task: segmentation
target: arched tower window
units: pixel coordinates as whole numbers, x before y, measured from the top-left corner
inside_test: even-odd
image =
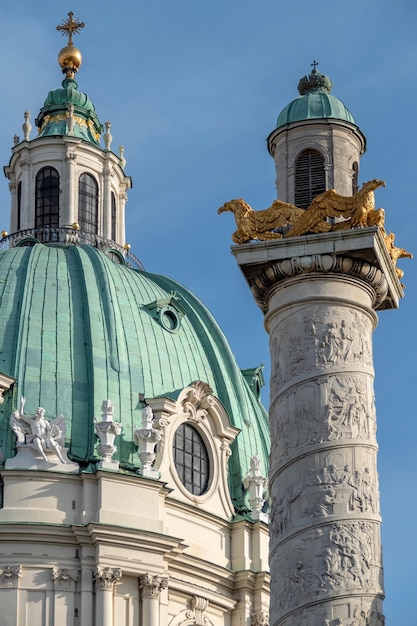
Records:
[[[98,230],[98,185],[95,179],[90,174],[84,173],[79,177],[78,215],[78,219],[81,229],[85,231],[97,234]]]
[[[59,226],[59,174],[54,168],[46,167],[39,171],[36,177],[35,221],[35,227],[42,227],[44,226],[55,227]],[[18,198],[18,205],[20,203]]]
[[[302,208],[308,208],[314,197],[326,190],[325,179],[324,158],[322,154],[315,150],[309,149],[302,152],[296,161],[295,168],[295,206]]]
[[[20,180],[17,187],[17,226],[16,230],[19,231],[21,227],[21,207],[22,187],[22,183]]]
[[[115,195],[112,191],[111,194],[111,238],[114,242],[116,239],[116,199]]]
[[[357,162],[354,162],[352,168],[352,195],[354,195],[358,190],[358,173],[359,169],[358,164]]]

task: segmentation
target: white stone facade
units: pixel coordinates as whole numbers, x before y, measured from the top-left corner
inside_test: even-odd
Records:
[[[39,458],[37,469],[6,469],[2,471],[3,489],[3,506],[0,510],[0,602],[5,626],[58,626],[172,626],[206,624],[214,626],[239,626],[257,622],[268,613],[269,597],[268,551],[268,525],[261,521],[231,521],[234,513],[227,482],[228,462],[231,444],[239,431],[231,426],[224,408],[205,383],[199,382],[183,390],[176,401],[165,399],[148,399],[154,415],[154,427],[160,434],[153,470],[159,479],[109,470],[106,466],[96,472],[57,473]],[[202,496],[194,495],[184,488],[176,471],[172,450],[175,431],[182,423],[190,423],[200,433],[209,452],[210,462],[209,487]]]

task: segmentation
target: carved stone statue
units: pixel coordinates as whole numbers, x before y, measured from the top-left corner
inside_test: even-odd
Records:
[[[25,399],[22,395],[20,409],[13,412],[10,418],[10,425],[13,431],[16,435],[18,444],[25,444],[30,447],[41,456],[44,461],[49,462],[47,453],[54,453],[62,463],[66,463],[61,453],[61,447],[64,443],[65,435],[65,419],[62,415],[50,422],[45,417],[45,411],[43,407],[38,407],[33,416],[25,416],[24,411]]]

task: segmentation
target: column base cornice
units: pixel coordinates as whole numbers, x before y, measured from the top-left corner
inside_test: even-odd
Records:
[[[369,286],[372,292],[373,307],[377,310],[398,308],[399,299],[403,296],[403,291],[385,245],[381,232],[375,226],[363,229],[315,234],[299,237],[246,244],[232,247],[232,251],[251,289],[257,303],[265,314],[268,310],[268,302],[272,291],[285,282],[306,277],[310,280],[316,275],[341,276],[364,282]]]

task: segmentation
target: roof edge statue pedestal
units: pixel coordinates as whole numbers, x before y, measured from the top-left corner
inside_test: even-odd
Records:
[[[272,223],[258,236],[250,231],[256,221],[251,217],[238,223],[238,233],[248,232],[248,240],[257,238],[265,241],[233,246],[232,251],[257,303],[265,314],[265,327],[270,337],[271,371],[271,450],[269,485],[272,502],[270,524],[271,609],[270,626],[341,624],[350,626],[354,617],[364,615],[368,623],[383,626],[382,601],[384,597],[377,464],[376,420],[373,387],[372,332],[377,322],[376,310],[397,308],[403,292],[399,279],[403,273],[394,266],[398,256],[412,256],[403,249],[397,256],[390,248],[394,237],[385,233],[382,210],[375,211],[373,192],[383,181],[372,181],[363,186],[369,190],[360,197],[344,198],[339,202],[333,189],[316,197],[309,209],[285,218],[289,223]],[[325,222],[328,217],[345,218],[339,223]],[[230,210],[228,203],[218,211]]]

